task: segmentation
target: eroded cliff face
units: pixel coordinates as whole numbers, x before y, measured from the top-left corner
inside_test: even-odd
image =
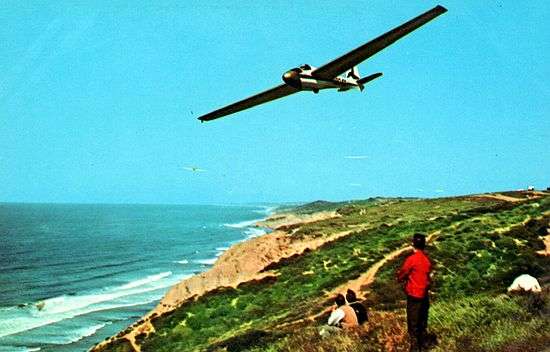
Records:
[[[234,245],[219,258],[212,269],[187,279],[172,287],[161,301],[155,310],[159,313],[175,308],[188,299],[196,295],[199,296],[218,287],[236,286],[240,283],[257,278],[260,271],[272,262],[291,255],[296,251],[289,237],[285,232],[275,231],[275,232]]]
[[[199,297],[208,292],[221,287],[235,287],[244,282],[260,279],[275,274],[261,271],[269,265],[308,250],[314,250],[325,243],[346,235],[352,231],[348,231],[320,238],[295,240],[288,232],[277,230],[271,233],[234,245],[221,256],[210,270],[182,281],[171,288],[155,308],[139,321],[118,334],[95,346],[90,350],[95,352],[109,350],[110,345],[126,340],[130,343],[135,351],[140,351],[140,347],[136,340],[136,336],[140,334],[148,334],[155,331],[150,321],[153,317],[167,313],[177,308],[183,303],[190,299]],[[321,216],[309,217],[303,223],[323,220],[336,216],[334,213],[328,213]],[[299,223],[293,216],[292,225]],[[280,226],[285,224],[281,222],[276,223]]]

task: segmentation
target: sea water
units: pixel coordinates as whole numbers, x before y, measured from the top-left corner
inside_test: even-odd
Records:
[[[255,222],[266,216],[274,207],[265,206],[134,205],[14,204],[0,203],[0,351],[85,351],[93,345],[127,327],[153,308],[171,286],[188,277],[206,270],[213,265],[219,256],[233,244],[251,237],[262,235],[264,231],[253,226]]]

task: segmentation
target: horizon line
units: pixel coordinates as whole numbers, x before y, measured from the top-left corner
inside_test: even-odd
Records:
[[[252,206],[296,204],[305,204],[320,201],[334,202],[332,203],[362,200],[373,198],[407,198],[424,199],[443,198],[469,196],[495,193],[527,191],[527,189],[507,189],[509,190],[492,191],[463,194],[454,194],[444,195],[436,190],[432,191],[433,196],[392,195],[391,196],[385,195],[370,196],[359,198],[355,198],[335,200],[317,199],[308,200],[270,201],[237,202],[233,203],[214,202],[210,203],[160,203],[129,202],[125,203],[121,202],[83,202],[61,201],[0,201],[0,205],[7,204],[52,205],[136,205],[177,206]],[[534,189],[540,191],[547,191],[543,189]]]

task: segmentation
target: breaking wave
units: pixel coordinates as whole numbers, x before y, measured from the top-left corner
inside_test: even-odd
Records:
[[[109,323],[102,323],[87,327],[79,328],[69,332],[66,336],[59,337],[52,341],[49,341],[49,343],[54,344],[61,345],[74,343],[79,341],[94,334],[101,329]]]
[[[258,228],[249,228],[244,232],[247,236],[247,240],[248,239],[261,236],[267,233],[265,230]]]
[[[164,272],[154,275],[150,275],[145,278],[129,282],[123,285],[104,289],[98,292],[87,294],[70,296],[64,295],[39,301],[22,307],[14,306],[0,309],[0,337],[11,335],[52,324],[65,320],[99,311],[149,304],[161,298],[166,288],[191,275],[173,276],[171,272]],[[96,324],[95,328],[100,329]]]
[[[130,282],[130,283],[121,286],[116,290],[124,290],[141,286],[158,281],[162,279],[171,275],[172,275],[172,272],[164,272],[159,274],[147,276],[146,278]]]
[[[265,216],[272,214],[275,209],[277,209],[277,206],[262,206],[262,209],[258,210],[254,210],[253,212],[258,214],[267,215]]]
[[[224,226],[231,228],[244,228],[249,227],[260,221],[264,220],[262,219],[256,219],[252,220],[249,220],[236,223],[232,224],[224,224]]]
[[[212,265],[216,262],[218,258],[216,256],[215,258],[203,259],[194,260],[195,263],[199,264],[208,265]]]

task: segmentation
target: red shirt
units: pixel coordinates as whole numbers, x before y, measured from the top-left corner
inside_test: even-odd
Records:
[[[398,281],[406,280],[405,291],[407,295],[417,298],[423,298],[427,295],[428,287],[430,283],[429,275],[431,270],[431,263],[429,259],[423,251],[415,248],[415,253],[409,256],[405,261],[402,267],[397,274]]]

